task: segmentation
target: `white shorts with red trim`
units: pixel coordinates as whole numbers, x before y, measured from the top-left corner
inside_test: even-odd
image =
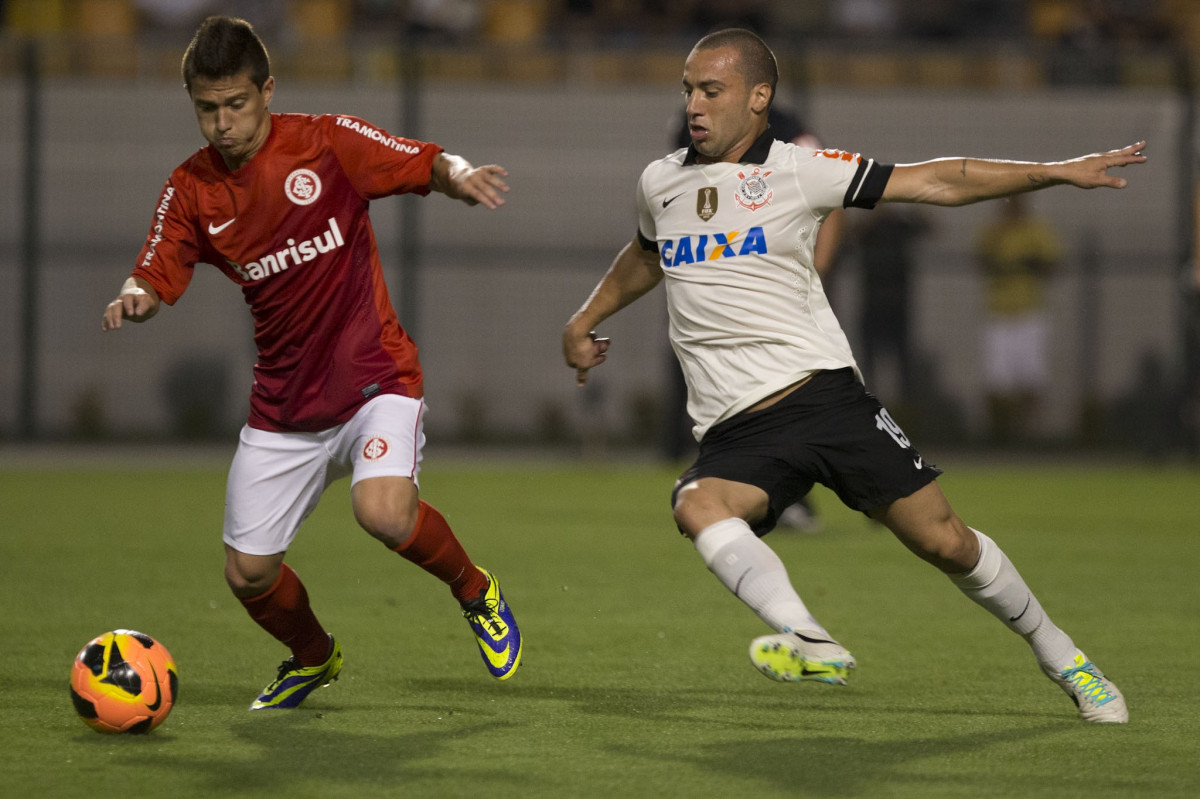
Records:
[[[336,480],[352,474],[351,485],[369,477],[398,476],[417,481],[425,438],[423,431],[424,401],[396,395],[382,395],[367,402],[347,423],[315,433],[281,433],[243,427],[228,476],[223,541],[237,551],[255,555],[271,555],[287,551],[304,520],[312,513],[325,489]]]

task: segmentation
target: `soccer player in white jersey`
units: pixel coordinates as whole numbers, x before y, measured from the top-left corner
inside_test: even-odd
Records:
[[[1083,720],[1126,723],[1128,711],[1120,691],[1049,617],[999,545],[958,518],[935,480],[941,471],[925,461],[876,398],[868,392],[812,265],[814,239],[823,219],[837,207],[872,208],[877,202],[910,202],[954,206],[1058,185],[1123,188],[1127,181],[1107,173],[1113,167],[1142,163],[1144,143],[1052,164],[949,158],[893,167],[842,151],[807,149],[771,139],[765,122],[779,74],[773,53],[757,35],[733,28],[702,37],[685,60],[683,85],[692,144],[647,166],[638,185],[639,230],[564,329],[563,353],[582,386],[590,369],[604,362],[610,342],[594,334],[598,324],[666,279],[670,339],[688,383],[688,409],[700,447],[697,461],[679,478],[672,496],[675,522],[716,577],[776,631],[751,642],[750,660],[767,677],[782,681],[812,680],[843,685],[856,660],[812,615],[790,583],[784,564],[761,538],[775,526],[779,512],[818,482],[834,490],[843,502],[887,526],[915,554],[943,571],[960,590],[1028,642],[1043,671],[1075,701]]]

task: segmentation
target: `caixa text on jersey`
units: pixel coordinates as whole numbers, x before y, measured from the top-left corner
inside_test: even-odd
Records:
[[[760,226],[755,226],[746,231],[743,238],[741,231],[683,236],[676,240],[666,240],[660,244],[660,255],[663,266],[668,268],[702,261],[754,254],[767,254],[768,250],[764,229]]]
[[[256,281],[280,272],[286,271],[289,267],[314,260],[320,254],[327,253],[342,246],[344,241],[335,218],[330,216],[325,230],[312,238],[298,242],[291,238],[287,239],[287,246],[272,254],[264,255],[244,265],[225,259],[230,266],[244,281]]]

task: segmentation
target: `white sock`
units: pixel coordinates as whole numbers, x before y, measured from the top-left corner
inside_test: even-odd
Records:
[[[993,540],[976,530],[972,529],[980,544],[979,560],[971,571],[958,575],[950,575],[950,579],[972,600],[990,612],[1009,628],[1023,637],[1031,647],[1036,658],[1042,665],[1058,670],[1070,664],[1076,650],[1071,638],[1051,621],[1010,560]]]
[[[695,538],[695,547],[708,567],[726,587],[778,632],[804,631],[817,633],[821,637],[830,638],[829,634],[813,617],[790,583],[785,566],[772,549],[756,536],[745,521],[734,517],[713,524],[700,531]]]

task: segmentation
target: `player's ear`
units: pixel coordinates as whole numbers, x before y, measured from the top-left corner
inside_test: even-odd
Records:
[[[765,113],[770,103],[772,91],[769,83],[761,83],[752,87],[750,97],[752,110],[758,113]]]
[[[273,76],[269,76],[264,82],[261,91],[264,101],[264,106],[269,106],[273,94],[275,83]]]

